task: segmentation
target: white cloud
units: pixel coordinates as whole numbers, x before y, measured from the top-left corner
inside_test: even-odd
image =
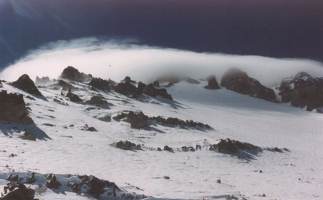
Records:
[[[137,80],[151,81],[162,75],[172,75],[189,76],[193,78],[204,78],[212,74],[220,78],[227,69],[233,67],[239,68],[247,72],[251,76],[257,79],[267,86],[271,86],[280,82],[283,78],[295,75],[298,72],[305,71],[315,76],[323,76],[323,64],[315,61],[302,59],[280,59],[257,56],[245,56],[218,54],[199,53],[181,50],[171,49],[163,49],[155,47],[133,45],[123,42],[101,42],[95,39],[85,39],[52,43],[37,50],[30,52],[28,56],[7,67],[0,75],[0,79],[10,80],[14,80],[22,74],[27,73],[33,78],[40,76],[48,76],[52,78],[57,78],[63,69],[67,66],[73,66],[86,73],[90,73],[96,76],[104,78],[110,78],[117,81],[128,75]]]

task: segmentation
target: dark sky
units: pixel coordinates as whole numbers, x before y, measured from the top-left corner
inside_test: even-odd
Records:
[[[0,68],[22,56],[28,51],[48,42],[58,40],[92,36],[98,36],[108,38],[133,38],[145,44],[164,47],[170,47],[202,52],[216,52],[245,55],[250,54],[277,57],[290,57],[311,58],[323,61],[323,1],[319,0],[112,0],[0,0]]]

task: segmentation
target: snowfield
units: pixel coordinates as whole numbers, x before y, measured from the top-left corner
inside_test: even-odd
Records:
[[[79,88],[73,92],[86,100],[99,93],[112,105],[110,109],[101,109],[91,106],[78,104],[62,99],[69,105],[62,105],[52,100],[57,97],[62,98],[61,92],[48,85],[38,88],[48,100],[25,98],[30,95],[4,83],[0,90],[6,90],[12,93],[22,93],[26,102],[31,109],[30,115],[37,125],[50,139],[31,141],[19,139],[21,133],[9,130],[5,125],[0,125],[0,166],[0,179],[10,172],[27,172],[86,175],[91,175],[114,182],[124,190],[163,199],[229,199],[231,194],[233,199],[257,199],[298,200],[323,199],[323,115],[298,109],[285,104],[277,104],[239,94],[225,89],[215,90],[203,89],[207,83],[203,81],[199,84],[194,84],[183,81],[166,89],[173,97],[175,102],[151,98],[140,101],[113,92],[107,93],[89,90],[87,85],[79,83],[74,85]],[[203,131],[168,127],[156,125],[153,130],[141,130],[131,129],[128,123],[114,121],[104,122],[94,118],[107,114],[112,116],[124,110],[142,111],[149,116],[175,117],[185,120],[192,120],[210,125],[215,129]],[[208,150],[208,145],[226,138],[247,142],[262,147],[271,147],[288,148],[290,152],[281,153],[264,151],[254,160],[248,161]],[[152,149],[167,145],[175,149],[184,146],[201,145],[202,150],[193,152],[170,152],[149,150],[139,151],[125,151],[110,145],[120,140],[128,140]],[[35,196],[40,199],[89,199],[69,192],[62,194],[48,190]],[[96,128],[97,132],[82,131],[85,124]],[[0,186],[7,182],[2,178]]]

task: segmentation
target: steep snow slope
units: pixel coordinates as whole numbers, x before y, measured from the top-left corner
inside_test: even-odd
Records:
[[[207,83],[193,84],[181,82],[167,89],[173,96],[176,102],[171,102],[148,98],[143,101],[138,101],[113,92],[100,94],[112,104],[111,109],[86,109],[92,107],[65,101],[70,105],[64,106],[53,101],[54,97],[59,97],[61,91],[48,86],[39,89],[48,101],[25,98],[31,110],[31,116],[35,122],[51,139],[47,140],[28,141],[17,138],[20,133],[0,134],[0,172],[4,173],[13,170],[21,172],[32,171],[43,173],[76,174],[90,174],[114,182],[125,190],[161,198],[203,199],[225,199],[225,195],[234,195],[240,198],[253,199],[323,199],[323,146],[323,138],[322,127],[323,115],[307,112],[281,104],[275,104],[224,90],[207,90],[202,87]],[[114,121],[108,122],[99,121],[93,117],[104,114],[115,114],[124,110],[140,110],[151,116],[170,116],[202,122],[211,125],[215,130],[203,131],[156,126],[152,130],[139,130],[131,129],[128,123]],[[287,147],[291,152],[279,153],[265,151],[255,160],[249,162],[226,155],[207,150],[207,144],[215,143],[222,138],[229,138],[247,142],[264,147]],[[111,144],[120,140],[126,140],[149,147],[161,147],[168,145],[174,148],[179,148],[184,145],[201,145],[203,150],[194,152],[177,152],[173,153],[153,151],[126,151],[115,148]],[[85,84],[77,84],[75,93],[85,100],[98,93],[87,88]],[[47,192],[40,195],[40,199],[82,199],[72,194],[63,195]],[[81,131],[85,124],[95,127],[99,132]],[[5,90],[26,94],[4,83]],[[3,125],[0,131],[5,132]],[[12,153],[18,156],[9,157]]]

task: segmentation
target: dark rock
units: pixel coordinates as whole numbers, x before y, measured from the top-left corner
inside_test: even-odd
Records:
[[[254,155],[255,156],[259,154],[258,153],[262,152],[262,148],[259,147],[251,144],[249,143],[243,143],[238,141],[227,139],[223,140],[222,138],[219,143],[215,144],[210,146],[209,150],[214,151],[221,153],[233,155],[234,156],[238,156],[239,158],[246,159],[252,159]]]
[[[220,88],[215,76],[210,76],[208,79],[208,85],[204,87],[207,89],[213,90],[218,89]]]
[[[112,118],[117,121],[123,120],[131,124],[131,128],[138,129],[143,129],[148,127],[149,126],[148,119],[149,121],[149,117],[145,115],[141,112],[137,112],[129,111],[127,112],[123,112],[120,114]]]
[[[137,88],[137,93],[139,94],[143,94],[144,90],[146,86],[147,85],[142,82],[139,82]]]
[[[185,128],[183,129],[190,128],[200,130],[210,130],[213,128],[208,125],[199,122],[195,122],[191,120],[186,120],[186,121],[176,118],[168,117],[170,118],[164,118],[160,116],[154,117],[149,117],[143,113],[141,112],[125,111],[112,118],[117,121],[123,120],[131,124],[131,127],[137,129],[141,129],[148,128],[150,125],[157,124],[164,126]]]
[[[93,127],[91,127],[86,124],[85,123],[84,128],[83,126],[81,130],[86,131],[93,132],[97,132],[97,129]]]
[[[101,121],[107,122],[111,122],[111,116],[112,115],[108,114],[106,115],[105,115],[101,117],[97,117],[97,119],[99,119]]]
[[[87,104],[95,106],[102,108],[107,108],[105,109],[109,108],[109,104],[110,105],[102,96],[99,96],[95,95],[97,96],[92,96],[90,100],[85,102]]]
[[[232,69],[228,71],[227,71],[222,78],[221,83],[221,85],[227,89],[234,91],[241,94],[247,95],[258,98],[273,102],[277,102],[275,94],[273,90],[264,86],[258,81],[250,77],[244,72],[238,69]]]
[[[281,153],[290,152],[290,150],[286,148],[270,147],[272,148],[265,148],[265,150],[273,152]]]
[[[129,141],[120,141],[116,143],[115,146],[120,149],[134,151],[138,150],[142,150],[142,149],[141,145],[133,143]]]
[[[173,148],[170,147],[166,145],[167,146],[164,146],[163,150],[166,151],[173,153],[174,153],[174,152]]]
[[[68,66],[68,67],[64,69],[60,77],[64,79],[65,79],[78,82],[85,82],[90,80],[92,76],[90,75],[85,74],[80,72],[75,68],[71,66]]]
[[[58,189],[61,185],[61,184],[57,179],[55,175],[51,174],[47,177],[47,181],[46,186],[51,189]]]
[[[209,126],[209,125],[198,122],[197,122],[190,120],[186,120],[186,121],[176,118],[172,117],[164,118],[160,116],[156,117],[152,117],[151,119],[158,124],[165,126],[176,127],[185,128],[189,128],[201,130],[209,130],[213,128]]]
[[[118,84],[114,86],[114,90],[119,93],[129,97],[137,97],[139,95],[138,92],[137,88],[134,84],[136,83],[129,78],[131,77],[126,77],[123,81]]]
[[[34,200],[35,192],[33,189],[27,188],[24,184],[20,184],[11,182],[7,184],[4,189],[4,196],[2,197],[0,197],[0,200]]]
[[[69,83],[67,83],[67,82],[63,80],[59,80],[57,84],[62,87],[63,90],[66,90],[73,89],[73,86]]]
[[[77,103],[83,103],[82,99],[77,95],[73,93],[72,93],[71,89],[69,89],[66,91],[63,90],[61,94],[66,97],[70,99],[70,101]]]
[[[31,124],[33,123],[32,119],[28,116],[28,111],[22,95],[12,94],[8,94],[7,91],[1,91],[0,94],[0,122],[7,122],[16,123]]]
[[[194,147],[188,146],[185,146],[181,147],[181,150],[184,152],[195,152],[195,151]]]
[[[159,97],[164,98],[169,100],[173,100],[172,96],[169,94],[168,93],[166,89],[162,88],[158,88],[155,86],[156,82],[155,85],[153,84],[150,84],[148,85],[143,89],[143,93],[149,96],[154,97]]]
[[[291,79],[283,80],[279,88],[279,93],[281,97],[282,102],[290,102],[293,106],[302,108],[306,107],[307,110],[311,111],[317,108],[323,107],[323,78],[315,78],[305,72],[301,72]]]
[[[37,97],[43,97],[43,96],[34,83],[27,74],[25,74],[20,77],[16,81],[11,83],[11,85],[28,93],[33,95]]]
[[[196,151],[199,150],[203,149],[202,148],[201,145],[196,145],[196,148],[195,146]]]
[[[111,89],[114,84],[112,81],[108,81],[100,78],[92,78],[91,82],[89,84],[92,88],[100,90],[107,92],[111,90]]]

